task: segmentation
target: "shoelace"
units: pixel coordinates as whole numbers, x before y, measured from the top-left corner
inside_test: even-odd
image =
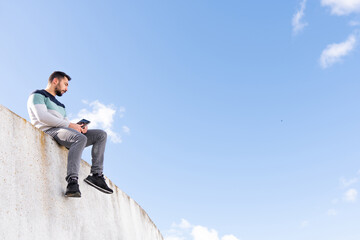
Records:
[[[101,174],[97,174],[93,176],[96,176],[100,178],[105,182],[105,178],[103,174],[99,175]]]
[[[71,178],[70,178],[68,182],[71,183],[76,182],[79,180],[77,178],[73,177]]]

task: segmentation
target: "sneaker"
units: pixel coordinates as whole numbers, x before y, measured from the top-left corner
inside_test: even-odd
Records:
[[[68,183],[65,195],[67,197],[81,197],[81,193],[79,189],[79,186],[77,178],[70,178],[68,181]]]
[[[112,194],[113,192],[113,190],[108,187],[105,181],[103,174],[99,175],[100,174],[93,174],[92,176],[90,175],[85,179],[84,180],[85,182],[99,190],[103,192],[108,194]]]

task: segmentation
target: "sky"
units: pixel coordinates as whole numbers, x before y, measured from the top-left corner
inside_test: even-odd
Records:
[[[143,208],[160,230],[165,240],[319,240],[358,240],[360,236],[359,222],[360,218],[359,192],[360,188],[360,67],[360,0],[220,1],[207,0],[97,1],[0,1],[0,104],[29,120],[26,105],[29,94],[37,89],[44,89],[50,74],[56,70],[64,71],[72,77],[68,92],[57,99],[65,105],[70,119],[86,118],[91,121],[90,128],[101,128],[108,132],[104,174]],[[84,160],[91,162],[90,153],[88,148],[83,155]]]

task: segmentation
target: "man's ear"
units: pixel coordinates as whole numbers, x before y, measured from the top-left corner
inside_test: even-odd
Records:
[[[56,85],[57,85],[59,81],[58,78],[54,78],[52,82],[53,83]]]

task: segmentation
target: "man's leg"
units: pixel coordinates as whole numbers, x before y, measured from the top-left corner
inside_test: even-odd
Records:
[[[91,173],[94,174],[103,174],[104,155],[107,137],[107,133],[105,131],[96,129],[89,129],[85,135],[87,139],[86,147],[93,145],[91,155],[92,153],[92,162]]]
[[[107,136],[106,132],[102,130],[91,129],[85,134],[87,138],[87,142],[86,146],[93,145],[92,150],[92,164],[91,171],[92,175],[89,175],[84,181],[99,190],[103,192],[108,194],[112,194],[113,190],[107,186],[103,173],[104,154]]]
[[[66,181],[73,177],[78,178],[78,174],[79,172],[82,153],[86,145],[87,141],[87,137],[83,134],[73,129],[69,128],[52,128],[48,130],[47,129],[46,133],[52,136],[59,144],[64,146],[69,149],[68,158],[67,168],[67,172]]]

